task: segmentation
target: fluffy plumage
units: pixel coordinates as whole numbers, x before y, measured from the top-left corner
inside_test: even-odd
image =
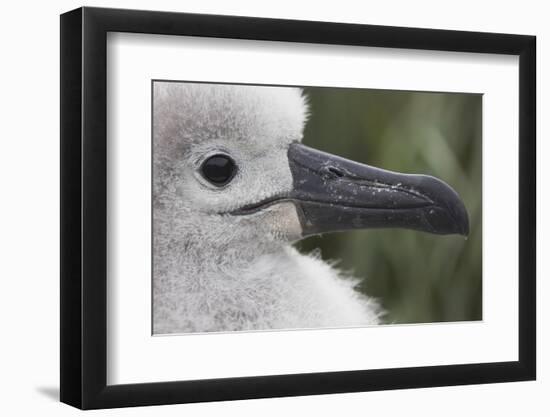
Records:
[[[154,226],[153,322],[154,334],[195,332],[329,327],[378,324],[379,310],[376,303],[353,290],[357,281],[343,275],[317,257],[299,254],[290,244],[301,238],[301,228],[294,204],[283,202],[246,216],[233,216],[227,213],[238,207],[289,191],[293,183],[286,154],[289,144],[300,140],[307,115],[307,105],[300,89],[290,88],[155,82],[153,118],[154,162],[153,218]],[[218,152],[229,153],[239,167],[235,179],[226,187],[212,187],[197,171],[206,157]]]

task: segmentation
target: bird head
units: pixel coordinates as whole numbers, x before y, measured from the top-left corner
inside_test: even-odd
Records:
[[[468,214],[457,192],[444,182],[431,176],[396,173],[349,160],[308,147],[300,143],[308,114],[307,101],[300,88],[168,82],[155,81],[153,85],[153,111],[154,205],[159,210],[167,207],[178,216],[187,233],[199,232],[213,243],[222,242],[221,246],[244,241],[253,246],[265,242],[292,242],[310,235],[353,229],[397,227],[437,234],[468,234]]]

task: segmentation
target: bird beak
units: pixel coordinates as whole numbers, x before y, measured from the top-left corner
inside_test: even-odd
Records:
[[[376,168],[313,149],[301,144],[294,143],[289,146],[288,155],[290,167],[293,178],[293,189],[289,197],[295,203],[303,230],[303,236],[353,229],[380,228],[403,228],[438,234],[458,234],[467,236],[469,232],[469,224],[468,215],[464,205],[458,194],[446,183],[432,176],[403,174]]]

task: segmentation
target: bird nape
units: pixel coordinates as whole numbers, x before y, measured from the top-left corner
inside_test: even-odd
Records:
[[[468,235],[468,214],[458,194],[443,181],[426,175],[401,174],[358,163],[310,148],[300,143],[308,113],[307,101],[299,88],[154,81],[153,90],[153,334],[356,326],[378,324],[382,313],[376,302],[354,290],[357,281],[316,256],[299,254],[291,244],[310,235],[354,229],[398,227],[436,234]]]

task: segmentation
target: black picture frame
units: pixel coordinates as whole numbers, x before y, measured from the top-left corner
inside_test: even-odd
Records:
[[[88,409],[288,396],[532,380],[536,378],[536,250],[536,115],[536,38],[531,36],[288,20],[83,7],[61,15],[61,313],[61,401],[82,409]],[[120,385],[107,385],[106,301],[107,185],[106,39],[108,32],[122,32],[345,45],[517,55],[519,59],[519,361],[505,362],[282,375]]]

